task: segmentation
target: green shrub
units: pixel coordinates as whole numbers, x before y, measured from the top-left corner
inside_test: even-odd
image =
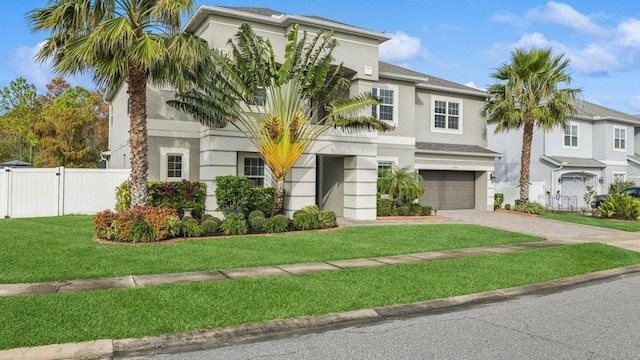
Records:
[[[275,189],[270,187],[251,187],[249,193],[249,199],[247,207],[247,212],[251,212],[255,210],[259,210],[263,213],[265,217],[270,217],[273,215],[275,207]]]
[[[625,189],[630,187],[635,186],[635,182],[630,180],[617,180],[613,182],[612,182],[609,187],[609,194],[616,194]]]
[[[135,243],[140,242],[151,242],[156,241],[155,237],[154,230],[150,224],[143,220],[140,220],[133,222],[132,227],[131,237],[131,241]]]
[[[277,233],[286,232],[289,227],[289,219],[284,215],[275,215],[267,219],[263,226],[263,230],[268,233]]]
[[[183,180],[179,182],[151,181],[147,182],[148,193],[147,198],[148,205],[175,209],[181,214],[185,208],[193,209],[192,214],[198,218],[203,214],[205,206],[206,188],[205,184],[200,182],[192,182],[187,180]],[[119,185],[116,189],[116,210],[119,212],[129,209],[131,200],[130,187],[128,179]]]
[[[494,210],[503,208],[502,207],[502,205],[504,201],[504,194],[500,193],[495,193],[494,196]]]
[[[203,235],[211,235],[217,232],[219,228],[219,224],[215,221],[208,219],[204,221],[200,224],[202,231]]]
[[[302,209],[298,209],[300,210],[297,210],[293,213],[292,218],[293,218],[297,217],[295,216],[302,213],[306,213],[306,211]]]
[[[336,227],[337,225],[337,217],[334,211],[325,210],[321,211],[320,210],[318,217],[320,228],[327,228]]]
[[[222,211],[225,217],[232,212],[237,211],[244,213],[248,213],[248,206],[250,202],[251,190],[251,186],[247,177],[241,176],[218,176],[216,179],[216,197],[219,210]]]
[[[252,230],[258,231],[262,231],[265,223],[267,221],[265,217],[254,216],[254,217],[249,219],[249,225]]]
[[[616,193],[610,195],[604,200],[601,203],[599,207],[600,215],[604,218],[608,218],[626,220],[636,220],[640,215],[640,201],[627,194],[622,194]]]
[[[229,213],[225,218],[222,223],[220,227],[222,231],[225,235],[240,235],[248,233],[248,227],[243,215],[239,213]]]
[[[248,219],[251,220],[252,218],[259,217],[265,218],[266,217],[264,213],[260,210],[254,210],[249,214]]]
[[[527,203],[516,205],[514,208],[515,211],[532,214],[541,215],[539,214],[543,214],[547,211],[546,210],[542,205],[536,202],[527,202]]]
[[[99,238],[105,239],[112,240],[110,230],[113,222],[117,215],[116,213],[110,210],[106,210],[97,213],[93,218],[93,220],[95,231],[95,235]]]
[[[432,211],[431,207],[420,205],[422,204],[410,204],[409,207],[409,212],[411,216],[427,216],[431,215],[431,211]]]
[[[310,206],[306,206],[301,209],[302,210],[317,218],[320,212],[320,210],[318,206],[316,205],[308,205]]]
[[[192,216],[186,215],[181,218],[183,220],[192,220],[193,218]]]
[[[508,203],[504,205],[504,209],[507,210],[511,210],[511,204]]]
[[[202,229],[201,227],[195,219],[191,218],[190,218],[185,219],[183,218],[180,223],[181,228],[183,237],[197,237],[202,235]]]
[[[402,206],[398,206],[396,209],[398,217],[399,216],[410,216],[411,214],[411,210],[409,206],[404,205]]]
[[[94,224],[97,236],[104,239],[127,242],[143,242],[158,241],[176,237],[180,232],[180,221],[176,210],[167,208],[150,206],[146,207],[139,207],[127,210],[117,213],[107,210],[99,213],[94,216]]]
[[[377,188],[379,193],[389,195],[395,203],[403,203],[408,204],[421,197],[424,193],[424,189],[423,185],[424,181],[422,176],[409,167],[408,167],[383,172],[377,181]]]
[[[201,223],[214,217],[210,214],[203,214],[200,219]]]
[[[312,212],[302,211],[293,216],[293,225],[296,230],[311,230],[318,229],[320,226],[317,215]]]
[[[391,199],[383,199],[378,193],[377,200],[377,216],[391,216],[393,213],[393,203]]]

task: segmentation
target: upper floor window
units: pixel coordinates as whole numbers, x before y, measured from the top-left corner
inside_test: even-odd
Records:
[[[564,147],[577,148],[578,146],[578,125],[574,124],[567,124],[564,129]]]
[[[262,88],[257,90],[259,91],[251,98],[247,100],[247,104],[249,105],[258,106],[266,106],[267,102],[267,94],[266,89]]]
[[[615,127],[614,125],[614,149],[617,150],[626,150],[626,132],[627,132],[626,128],[622,127]]]
[[[252,186],[260,187],[264,186],[265,172],[265,165],[263,160],[259,157],[250,157],[246,156],[248,157],[244,157],[244,174],[249,180]]]
[[[432,111],[433,117],[431,121],[431,130],[435,132],[444,132],[460,134],[462,133],[462,99],[434,98],[432,105]]]
[[[372,116],[377,119],[392,122],[397,124],[396,103],[396,90],[390,88],[372,87],[372,95],[376,97],[380,100],[380,104],[372,106]]]

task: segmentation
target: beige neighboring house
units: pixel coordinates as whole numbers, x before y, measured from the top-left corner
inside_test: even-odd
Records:
[[[322,208],[335,211],[338,216],[360,220],[376,219],[376,182],[380,169],[409,166],[424,176],[425,196],[419,201],[436,209],[493,209],[493,185],[490,176],[494,169],[494,159],[500,155],[487,149],[486,124],[480,113],[487,93],[476,89],[379,61],[378,46],[390,39],[389,35],[314,16],[291,15],[264,8],[201,6],[188,23],[185,30],[197,34],[207,40],[213,48],[225,49],[242,23],[250,23],[258,35],[269,38],[277,54],[284,54],[285,35],[296,22],[301,30],[314,33],[319,29],[331,29],[340,45],[333,51],[337,63],[342,62],[351,79],[351,94],[372,92],[383,101],[372,109],[372,113],[396,127],[393,131],[382,134],[374,132],[347,133],[337,130],[325,133],[297,163],[287,178],[285,208],[288,215],[303,206],[317,204]],[[234,174],[247,176],[257,186],[271,186],[272,180],[268,170],[247,139],[232,126],[214,130],[206,128],[164,103],[174,95],[171,89],[149,87],[148,92],[149,178],[162,180],[199,179],[207,184],[207,212],[213,212],[217,209],[214,180],[217,176]],[[116,91],[106,95],[110,105],[110,168],[126,168],[130,166],[128,139],[127,89],[125,83]]]

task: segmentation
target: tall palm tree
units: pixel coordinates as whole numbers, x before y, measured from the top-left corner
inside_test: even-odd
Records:
[[[559,84],[563,83],[570,84],[572,78],[566,71],[569,65],[569,60],[565,59],[564,55],[554,56],[550,49],[535,49],[528,50],[515,49],[511,55],[511,63],[504,63],[490,75],[498,81],[488,89],[490,98],[486,103],[484,109],[488,122],[496,123],[496,133],[523,128],[523,137],[519,186],[521,203],[526,203],[529,199],[530,168],[531,150],[534,128],[549,131],[556,127],[564,127],[567,122],[567,117],[576,113],[574,105],[577,96],[581,90],[577,88],[559,88]]]
[[[234,41],[230,39],[231,57],[227,57],[216,51],[213,56],[217,71],[212,72],[191,90],[176,94],[177,100],[167,103],[190,114],[204,125],[214,128],[223,127],[230,123],[247,136],[275,177],[276,201],[275,213],[283,213],[285,178],[299,158],[320,135],[330,128],[337,127],[353,131],[364,130],[374,130],[385,131],[391,129],[387,124],[370,116],[362,115],[363,111],[378,103],[377,99],[369,93],[346,98],[351,83],[343,74],[342,65],[332,65],[333,59],[331,54],[337,43],[331,34],[320,32],[308,42],[306,31],[301,36],[295,24],[289,33],[282,64],[276,63],[274,51],[269,41],[257,36],[249,25],[243,24],[237,34]],[[264,113],[247,111],[253,106],[255,95],[264,88],[269,96]],[[245,103],[243,112],[240,103]]]
[[[193,10],[194,0],[50,0],[47,7],[32,10],[26,15],[31,28],[35,32],[46,31],[50,35],[36,56],[39,61],[51,60],[56,71],[61,75],[73,75],[86,72],[91,73],[97,86],[115,90],[125,80],[128,86],[129,102],[131,162],[131,206],[146,206],[147,191],[146,182],[148,173],[146,92],[147,84],[170,84],[179,89],[185,88],[189,79],[198,78],[193,76],[211,69],[210,50],[206,41],[198,37],[181,31],[181,18]]]

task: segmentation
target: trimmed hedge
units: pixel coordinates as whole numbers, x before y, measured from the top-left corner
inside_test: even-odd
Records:
[[[216,197],[219,210],[226,215],[235,212],[241,212],[246,215],[256,210],[260,211],[267,217],[273,216],[275,205],[275,188],[252,187],[247,177],[230,175],[228,176],[220,176],[216,177]]]
[[[199,219],[204,212],[205,207],[206,187],[204,183],[200,182],[192,182],[187,180],[183,180],[178,182],[152,181],[147,182],[148,191],[147,202],[149,206],[162,207],[175,209],[179,214],[183,214],[183,209],[188,208],[193,208],[192,215]],[[129,209],[131,204],[130,183],[127,179],[116,188],[116,210],[120,212]]]
[[[103,239],[126,242],[150,242],[168,239],[178,236],[182,233],[182,228],[180,219],[176,210],[167,208],[149,206],[147,207],[138,207],[117,213],[108,210],[100,212],[94,216],[95,235]]]

